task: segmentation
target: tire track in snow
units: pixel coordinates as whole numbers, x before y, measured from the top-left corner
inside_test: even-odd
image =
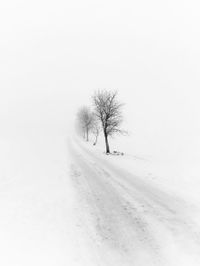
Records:
[[[92,217],[94,229],[97,246],[97,248],[107,250],[108,255],[106,259],[110,262],[110,257],[116,256],[118,262],[121,261],[118,265],[131,265],[135,262],[139,265],[144,265],[148,262],[148,265],[161,265],[161,259],[159,246],[151,233],[151,229],[144,217],[139,210],[137,206],[126,200],[119,186],[111,181],[110,174],[100,167],[95,167],[93,161],[83,157],[79,150],[74,149],[71,144],[70,151],[74,159],[76,166],[73,164],[72,176],[76,178],[75,183],[80,194],[82,194],[82,199],[86,201],[89,210],[88,211]],[[107,265],[105,261],[100,265]],[[104,253],[104,260],[105,258],[105,251]],[[163,260],[162,265],[164,265]]]
[[[149,183],[146,183],[141,179],[120,168],[113,167],[110,163],[105,160],[103,160],[93,153],[88,150],[82,145],[79,142],[79,146],[83,151],[86,154],[97,162],[96,166],[104,172],[107,176],[111,178],[113,182],[124,188],[125,194],[134,195],[134,202],[137,201],[142,204],[145,213],[154,219],[154,222],[158,221],[169,233],[173,235],[174,241],[181,245],[185,248],[189,250],[192,245],[193,251],[200,255],[200,226],[194,222],[192,218],[193,214],[192,210],[194,206],[188,205],[186,201],[168,192],[160,190],[159,188],[153,186]]]

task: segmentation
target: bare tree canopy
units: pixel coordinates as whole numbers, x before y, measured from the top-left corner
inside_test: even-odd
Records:
[[[93,101],[95,109],[95,113],[98,118],[101,122],[105,139],[106,149],[106,153],[110,153],[110,149],[108,141],[108,136],[111,136],[117,133],[123,133],[123,132],[120,127],[123,120],[122,115],[122,108],[123,104],[118,101],[117,98],[117,91],[100,90],[95,93],[93,97]]]
[[[84,139],[85,137],[88,142],[89,140],[89,132],[92,128],[93,126],[94,116],[93,114],[87,106],[84,106],[80,108],[77,114],[78,122],[80,128],[81,128],[84,135]]]

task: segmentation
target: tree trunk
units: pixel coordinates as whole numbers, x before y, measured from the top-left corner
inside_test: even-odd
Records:
[[[104,132],[105,140],[106,150],[106,154],[109,154],[110,153],[110,149],[108,140],[108,136],[106,132]]]
[[[87,131],[89,131],[87,127],[86,134],[86,141],[89,141],[89,132]]]
[[[94,145],[98,144],[97,143],[97,135],[95,136],[95,140],[93,144]]]
[[[96,145],[97,143],[99,134],[96,134],[94,144],[92,145]]]

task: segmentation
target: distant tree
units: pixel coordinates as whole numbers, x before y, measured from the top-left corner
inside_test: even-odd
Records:
[[[93,112],[93,117],[94,117],[92,125],[92,130],[91,130],[93,134],[95,137],[95,139],[93,145],[96,145],[98,140],[99,135],[101,131],[101,125],[95,114]]]
[[[83,137],[86,138],[86,141],[89,141],[89,133],[91,130],[93,126],[93,122],[94,118],[93,114],[87,106],[84,106],[80,108],[77,114],[79,128],[81,129],[83,133]]]
[[[95,113],[98,119],[100,120],[105,140],[106,152],[108,155],[110,152],[108,137],[112,136],[117,133],[124,133],[124,132],[120,127],[123,120],[122,115],[122,108],[123,104],[118,101],[117,98],[117,91],[98,90],[92,97],[95,109]]]

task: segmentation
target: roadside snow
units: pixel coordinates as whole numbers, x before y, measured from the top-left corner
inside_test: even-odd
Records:
[[[53,266],[68,265],[77,266],[88,265],[84,258],[88,256],[87,246],[84,243],[84,238],[77,224],[79,220],[76,209],[76,204],[75,193],[69,177],[69,162],[66,145],[65,136],[50,132],[45,132],[39,129],[30,129],[25,132],[14,132],[13,135],[8,134],[0,139],[0,201],[0,265],[9,266],[46,265]]]

